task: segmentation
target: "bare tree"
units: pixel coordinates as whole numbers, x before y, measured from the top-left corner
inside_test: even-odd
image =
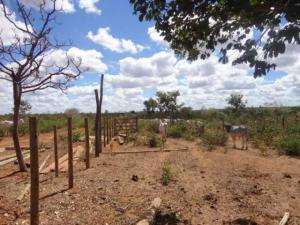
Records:
[[[8,4],[6,0],[0,0],[0,12],[8,24],[12,27],[11,31],[14,32],[14,39],[9,43],[0,36],[0,79],[7,81],[12,83],[13,93],[13,102],[14,106],[13,113],[13,124],[12,135],[17,158],[21,172],[27,170],[20,147],[18,132],[18,126],[20,111],[20,106],[23,94],[51,88],[65,90],[69,85],[71,80],[78,77],[81,72],[79,68],[82,59],[69,57],[63,49],[67,45],[58,42],[51,35],[56,22],[56,14],[63,9],[57,8],[56,0],[43,0],[40,6],[35,8],[31,8],[25,5],[20,0],[9,0],[9,6],[13,6],[14,9],[8,8]],[[53,55],[56,51],[60,51],[60,56],[64,53],[63,60],[53,60]]]

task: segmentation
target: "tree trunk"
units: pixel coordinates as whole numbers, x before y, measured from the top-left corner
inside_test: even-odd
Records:
[[[14,100],[13,119],[12,136],[17,159],[19,166],[20,171],[27,171],[27,169],[26,165],[24,161],[23,154],[22,155],[19,139],[18,129],[19,121],[19,114],[21,99],[21,88],[17,83],[13,83],[13,94]]]

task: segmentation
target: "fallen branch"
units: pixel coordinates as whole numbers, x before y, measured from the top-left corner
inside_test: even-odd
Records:
[[[30,188],[30,184],[31,183],[27,184],[21,193],[17,198],[18,201],[21,201],[29,190]],[[51,152],[45,159],[39,168],[39,172],[41,172],[44,168],[51,155]]]
[[[285,225],[287,222],[289,218],[289,214],[290,213],[286,212],[283,217],[279,224],[280,225]]]
[[[101,154],[112,154],[110,155],[119,154],[131,154],[148,153],[158,153],[173,152],[177,152],[175,151],[182,152],[190,150],[187,148],[189,147],[184,147],[186,148],[176,149],[169,149],[159,150],[155,150],[139,151],[130,151],[114,152],[104,152]]]

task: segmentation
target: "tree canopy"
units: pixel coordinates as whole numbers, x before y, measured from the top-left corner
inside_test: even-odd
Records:
[[[230,109],[232,109],[232,111],[236,113],[242,111],[244,109],[245,109],[247,101],[243,99],[245,97],[241,94],[231,94],[229,98],[226,99],[228,104],[230,105]]]
[[[231,55],[233,65],[245,63],[254,70],[254,77],[265,75],[272,69],[277,68],[274,59],[279,55],[285,53],[287,44],[300,44],[300,5],[299,0],[205,0],[201,1],[193,0],[130,0],[134,8],[134,13],[138,15],[140,21],[154,21],[156,30],[161,33],[164,38],[177,55],[188,58],[189,60],[206,59],[213,53],[218,55],[221,62],[227,63]],[[232,54],[231,50],[239,52],[237,54]]]
[[[149,100],[145,100],[144,102],[145,110],[146,111],[148,115],[150,115],[154,114],[157,108],[157,101],[155,99],[151,98]]]

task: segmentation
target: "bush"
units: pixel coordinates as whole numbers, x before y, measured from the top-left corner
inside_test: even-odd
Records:
[[[162,146],[162,141],[160,136],[154,133],[149,133],[147,136],[147,140],[149,147],[158,147]]]
[[[188,132],[188,130],[186,124],[184,122],[180,121],[181,122],[177,122],[173,124],[167,128],[167,136],[170,137],[175,138],[179,138],[184,137],[184,134]]]
[[[290,136],[286,136],[279,140],[279,149],[287,155],[296,156],[300,156],[300,136],[298,135],[292,135]]]
[[[203,142],[211,148],[213,148],[215,146],[224,146],[226,144],[228,137],[227,133],[221,130],[213,130],[206,132],[202,137]]]
[[[152,133],[159,133],[159,122],[154,120],[141,120],[139,123],[139,131],[144,131]]]

